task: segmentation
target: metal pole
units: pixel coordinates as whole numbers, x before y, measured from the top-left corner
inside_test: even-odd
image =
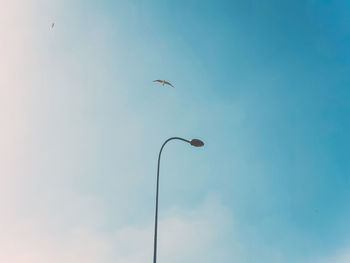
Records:
[[[156,198],[155,217],[155,222],[154,241],[154,246],[153,263],[156,263],[157,251],[157,235],[158,217],[158,205],[159,187],[159,178],[160,160],[162,151],[167,142],[177,139],[177,140],[181,140],[185,142],[189,143],[191,142],[187,140],[179,137],[171,137],[165,141],[161,147],[158,158],[157,176],[156,189]]]

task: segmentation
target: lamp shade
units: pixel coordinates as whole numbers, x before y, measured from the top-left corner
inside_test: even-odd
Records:
[[[204,142],[198,139],[192,139],[190,142],[191,145],[196,147],[200,147],[204,146]]]

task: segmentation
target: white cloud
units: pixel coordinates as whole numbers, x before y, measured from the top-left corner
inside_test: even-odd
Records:
[[[153,225],[143,228],[136,226],[126,226],[114,231],[100,231],[95,227],[102,222],[91,222],[63,230],[61,226],[56,226],[63,231],[57,234],[54,225],[49,225],[44,222],[23,222],[8,223],[1,226],[0,245],[1,249],[0,262],[23,263],[45,263],[49,262],[84,263],[108,262],[131,263],[152,262],[153,242]],[[212,258],[226,258],[225,262],[232,262],[232,255],[230,250],[223,251],[217,249],[218,244],[223,244],[222,237],[226,235],[224,231],[232,228],[231,219],[225,208],[217,201],[210,199],[194,210],[188,211],[175,210],[166,212],[167,216],[160,221],[159,225],[158,254],[159,262],[212,262]]]
[[[328,262],[337,263],[349,263],[350,261],[350,251],[346,251],[348,252],[343,252],[343,254],[339,256],[334,260]]]
[[[349,263],[350,261],[350,249],[343,249],[345,250],[341,250],[336,253],[325,258],[322,258],[318,260],[313,260],[312,262],[325,263]],[[311,260],[310,262],[311,263]]]

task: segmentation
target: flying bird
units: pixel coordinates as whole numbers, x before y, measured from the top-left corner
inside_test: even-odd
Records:
[[[152,82],[158,82],[162,83],[163,87],[165,85],[168,85],[174,88],[174,87],[171,83],[164,80],[155,80]]]
[[[55,23],[53,23],[51,24],[51,28],[52,30],[55,25]]]

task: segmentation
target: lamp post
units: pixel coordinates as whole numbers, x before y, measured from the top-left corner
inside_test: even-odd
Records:
[[[155,222],[154,241],[154,246],[153,263],[156,263],[157,253],[157,235],[158,215],[158,207],[159,179],[160,160],[162,151],[164,147],[166,144],[167,143],[172,140],[180,140],[186,142],[195,147],[200,147],[204,146],[204,144],[201,140],[197,139],[188,140],[178,137],[171,137],[165,141],[161,147],[158,158],[157,176],[156,189],[156,198],[155,217]]]

